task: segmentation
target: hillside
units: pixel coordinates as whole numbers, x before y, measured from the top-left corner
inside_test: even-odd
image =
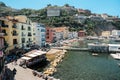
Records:
[[[120,19],[117,21],[108,22],[104,20],[101,21],[93,20],[90,18],[86,18],[83,23],[81,23],[77,21],[75,21],[75,17],[74,17],[76,14],[88,17],[91,15],[97,15],[99,14],[94,14],[89,10],[87,10],[79,9],[86,12],[82,12],[82,13],[78,11],[78,9],[73,6],[71,6],[68,4],[66,4],[62,6],[56,6],[58,5],[53,6],[50,4],[46,5],[48,6],[42,9],[37,10],[31,9],[26,9],[26,8],[19,10],[14,9],[7,6],[2,2],[0,2],[0,15],[2,12],[2,17],[4,12],[4,15],[16,16],[17,15],[25,15],[31,19],[32,21],[40,23],[44,23],[47,26],[52,27],[56,27],[65,26],[69,27],[70,31],[74,31],[85,30],[87,33],[87,35],[100,35],[101,31],[111,30],[110,31],[113,29],[120,29]],[[60,12],[59,16],[48,16],[47,14],[47,10],[49,9],[56,9],[60,10]]]

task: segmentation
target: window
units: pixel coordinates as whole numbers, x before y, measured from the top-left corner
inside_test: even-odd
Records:
[[[5,29],[2,30],[2,31],[6,37],[7,34]]]
[[[17,28],[17,25],[15,24],[14,23],[12,27],[14,28]]]
[[[25,30],[24,26],[22,24],[21,29],[21,30]]]
[[[29,31],[28,36],[32,36],[30,32]]]
[[[17,39],[13,39],[13,44],[17,44]]]
[[[25,38],[20,39],[22,40],[22,43],[25,43]]]
[[[28,31],[32,30],[31,29],[31,27],[28,27]]]
[[[14,35],[12,36],[17,36],[18,35],[16,31],[14,29],[12,34]]]

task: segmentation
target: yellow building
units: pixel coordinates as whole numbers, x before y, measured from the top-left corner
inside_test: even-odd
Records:
[[[16,24],[17,21],[15,19],[11,19],[7,17],[8,18],[0,18],[1,23],[1,27],[2,31],[4,34],[4,36],[3,36],[6,42],[7,44],[8,42],[8,48],[7,49],[8,51],[15,48],[16,46],[17,48],[19,43],[18,42],[18,37],[19,39],[18,34],[18,30]],[[6,45],[5,44],[5,46],[6,46]]]
[[[103,31],[101,35],[101,36],[105,37],[109,37],[110,35],[110,31]]]

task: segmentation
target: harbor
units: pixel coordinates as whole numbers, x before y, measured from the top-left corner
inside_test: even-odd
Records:
[[[93,56],[92,53],[88,52],[80,51],[81,52],[73,51],[69,51],[68,54],[64,55],[67,57],[64,58],[62,63],[57,66],[57,71],[55,75],[53,76],[56,78],[60,78],[62,80],[119,80],[120,78],[120,68],[118,64],[116,64],[120,62],[120,61],[116,60],[113,58],[108,54],[106,54],[102,53],[97,55],[98,56]]]

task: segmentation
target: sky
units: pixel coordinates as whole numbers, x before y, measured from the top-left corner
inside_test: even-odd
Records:
[[[65,4],[69,4],[70,6],[74,6],[76,8],[88,9],[91,10],[92,13],[97,13],[99,14],[106,13],[113,16],[119,16],[120,18],[120,0],[0,0],[1,1],[5,3],[6,5],[16,9],[28,8],[35,9],[41,9],[47,6],[47,4],[62,6]]]

